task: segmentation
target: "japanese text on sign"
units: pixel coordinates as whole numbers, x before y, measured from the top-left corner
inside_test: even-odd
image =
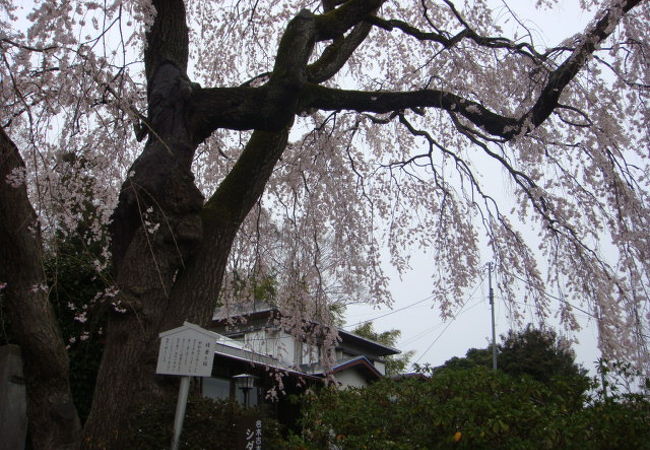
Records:
[[[160,374],[190,376],[211,376],[215,347],[215,339],[210,336],[209,332],[197,326],[186,323],[184,326],[161,334],[161,339],[156,373]]]

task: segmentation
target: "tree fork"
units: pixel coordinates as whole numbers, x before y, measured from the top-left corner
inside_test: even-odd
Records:
[[[162,378],[156,378],[155,367],[158,334],[176,274],[186,264],[202,235],[200,212],[204,199],[194,183],[191,165],[197,144],[188,121],[193,86],[185,74],[187,59],[187,31],[183,1],[154,1],[158,12],[154,25],[148,35],[149,44],[145,56],[148,84],[149,138],[142,153],[133,164],[123,185],[111,225],[113,263],[119,290],[107,326],[104,352],[97,379],[92,408],[84,430],[83,448],[119,448],[122,444],[123,432],[129,425],[129,414],[138,402],[165,394],[166,386]]]

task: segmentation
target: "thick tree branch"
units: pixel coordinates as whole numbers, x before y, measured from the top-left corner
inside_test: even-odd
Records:
[[[447,33],[439,32],[429,32],[423,31],[403,21],[394,19],[385,19],[374,16],[367,19],[367,21],[380,28],[390,31],[396,28],[400,30],[404,33],[420,41],[427,41],[439,43],[446,48],[451,48],[463,39],[469,39],[481,46],[489,48],[494,48],[507,49],[523,55],[535,60],[543,59],[542,55],[538,54],[530,44],[525,42],[517,44],[506,38],[501,38],[481,36],[465,24],[466,28],[453,36],[449,37]]]
[[[394,19],[385,19],[373,16],[367,19],[368,22],[384,30],[391,31],[396,28],[420,41],[429,41],[439,43],[446,47],[450,47],[454,45],[464,37],[469,34],[469,30],[464,30],[450,38],[441,33],[435,32],[425,32],[403,21]]]
[[[604,40],[611,35],[624,14],[642,2],[644,0],[621,0],[603,12],[601,18],[583,34],[581,41],[566,60],[555,70],[551,73],[547,82],[540,93],[538,100],[522,120],[522,126],[527,127],[519,132],[526,132],[528,128],[533,128],[539,126],[552,113],[556,106],[563,90],[586,63],[593,53]]]
[[[273,171],[274,166],[286,147],[289,128],[277,132],[255,131],[246,146],[236,164],[205,205],[201,213],[204,236],[187,268],[181,272],[174,286],[165,321],[160,329],[168,329],[179,325],[185,320],[202,323],[210,319],[221,287],[224,272],[232,243],[241,224],[261,195]]]
[[[258,88],[248,87],[226,88],[200,88],[192,91],[190,100],[191,106],[190,116],[188,120],[193,130],[194,140],[200,143],[215,130],[219,128],[238,130],[258,129],[267,130],[281,128],[275,121],[275,117],[270,109],[274,106],[268,103],[268,87],[265,85]]]
[[[269,82],[258,88],[247,87],[229,88],[211,88],[194,90],[190,98],[191,108],[189,120],[196,143],[200,143],[218,128],[226,128],[243,130],[252,129],[271,131],[279,131],[291,123],[295,114],[298,110],[298,97],[302,86],[307,80],[307,64],[315,43],[316,29],[316,16],[304,9],[289,22],[280,42],[274,66]]]
[[[320,41],[334,39],[343,35],[346,31],[365,20],[370,14],[381,6],[387,0],[350,0],[337,8],[316,17],[316,25],[317,29],[316,40]]]
[[[190,120],[195,131],[195,137],[199,142],[207,137],[215,129],[220,127],[239,130],[254,129],[270,131],[278,130],[287,124],[286,112],[310,109],[335,110],[347,109],[362,112],[385,113],[407,109],[429,107],[438,108],[458,113],[490,133],[507,139],[514,135],[519,124],[517,120],[494,113],[478,103],[448,92],[436,90],[427,90],[400,92],[376,91],[372,92],[345,90],[324,87],[316,84],[305,83],[299,96],[300,102],[299,106],[285,101],[273,101],[271,87],[267,85],[257,88],[214,88],[200,89],[192,94],[193,111]]]
[[[526,133],[544,122],[557,107],[559,98],[563,90],[580,70],[598,46],[603,41],[612,33],[623,14],[639,4],[643,0],[625,0],[620,5],[610,7],[594,25],[584,33],[582,41],[567,60],[551,73],[547,82],[541,90],[537,100],[532,108],[520,118],[511,118],[494,113],[478,103],[448,92],[436,90],[425,90],[405,92],[369,92],[340,90],[314,85],[304,86],[302,109],[313,108],[327,110],[337,110],[346,109],[361,112],[387,113],[412,108],[433,107],[461,115],[474,124],[491,134],[507,140],[521,133]]]
[[[350,0],[341,6],[322,15],[316,15],[304,9],[290,21],[281,40],[269,82],[258,88],[249,87],[193,89],[191,96],[192,106],[189,121],[194,132],[194,142],[200,143],[218,128],[225,128],[242,130],[251,129],[270,131],[280,131],[288,125],[299,110],[298,103],[303,85],[308,81],[319,83],[333,76],[345,63],[367,36],[371,27],[362,21],[384,2],[379,0]],[[335,39],[334,43],[326,49],[320,59],[311,65],[307,66],[315,41]],[[346,31],[357,25],[346,37],[342,36]]]
[[[241,130],[252,129],[271,131],[279,131],[288,125],[297,111],[298,97],[301,87],[307,79],[306,66],[314,46],[315,24],[313,15],[304,9],[289,23],[280,43],[274,67],[269,82],[258,88],[249,87],[227,88],[209,88],[193,90],[190,99],[191,104],[189,122],[193,132],[195,142],[200,143],[218,128],[225,128]]]
[[[426,90],[403,92],[386,92],[382,91],[372,92],[355,91],[334,89],[310,84],[304,87],[303,98],[305,102],[302,106],[306,109],[313,108],[327,110],[340,110],[345,109],[363,112],[385,113],[407,109],[429,107],[442,109],[460,114],[475,124],[493,135],[502,137],[506,139],[511,137],[518,124],[518,120],[497,114],[477,103],[448,92],[436,90]]]
[[[206,203],[201,214],[204,222],[208,228],[215,224],[214,220],[221,221],[225,220],[240,224],[261,194],[276,162],[286,147],[288,135],[288,128],[277,132],[267,132],[258,130],[254,132],[237,162],[215,192]]]
[[[363,22],[358,25],[346,36],[335,40],[331,45],[326,48],[321,57],[307,68],[308,76],[308,81],[315,83],[321,83],[327,80],[336,74],[343,66],[358,47],[365,39],[368,35],[372,27],[369,23]]]

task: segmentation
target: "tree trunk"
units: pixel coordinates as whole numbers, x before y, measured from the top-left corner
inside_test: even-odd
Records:
[[[148,115],[149,139],[141,156],[135,161],[123,186],[111,226],[113,260],[120,292],[115,299],[117,305],[108,322],[105,348],[97,380],[92,409],[84,430],[83,447],[88,448],[118,448],[133,407],[165,394],[167,377],[155,376],[159,332],[180,325],[185,319],[204,325],[211,317],[220,290],[227,259],[236,233],[249,211],[261,195],[274,166],[286,145],[289,127],[293,117],[298,88],[281,80],[275,81],[275,95],[292,103],[289,108],[284,101],[274,123],[278,131],[255,131],[234,168],[206,204],[194,183],[191,167],[194,152],[200,141],[206,137],[191,120],[196,107],[192,102],[201,97],[201,88],[190,83],[185,73],[187,61],[187,35],[183,2],[179,0],[159,0],[154,2],[158,14],[148,37],[149,45],[145,54],[149,108]],[[300,59],[304,69],[308,56]]]
[[[204,199],[194,184],[190,166],[196,146],[187,125],[188,102],[192,88],[182,69],[166,60],[151,77],[149,93],[149,115],[150,137],[141,156],[135,161],[123,186],[111,226],[113,260],[119,292],[114,299],[107,327],[106,343],[97,380],[92,409],[84,431],[84,448],[116,448],[126,427],[131,407],[139,401],[152,396],[162,395],[163,391],[156,383],[155,370],[159,331],[166,312],[174,279],[186,263],[202,234],[199,214]]]
[[[84,429],[84,448],[119,448],[133,408],[141,402],[150,402],[161,396],[175,393],[169,385],[177,380],[155,375],[159,332],[179,326],[185,319],[203,325],[210,320],[218,297],[226,264],[234,238],[243,220],[260,196],[276,162],[287,144],[288,128],[278,132],[254,132],[239,161],[214,195],[199,211],[187,209],[188,202],[200,205],[198,192],[189,178],[180,171],[172,171],[162,178],[166,181],[159,184],[143,179],[130,185],[150,186],[145,195],[156,198],[155,202],[138,201],[141,208],[134,210],[137,215],[144,214],[143,208],[152,208],[147,220],[154,216],[165,221],[156,232],[150,233],[145,225],[137,230],[119,262],[117,281],[120,288],[118,308],[125,312],[111,312],[106,337],[106,345],[97,381],[92,412]],[[128,204],[127,196],[139,197],[138,191],[130,190],[121,197],[121,202],[115,215],[114,230],[118,228]],[[168,151],[168,147],[160,145],[155,137],[147,145],[158,149],[145,150],[142,159],[134,164],[134,178],[138,178],[138,167],[144,165],[145,155],[155,155],[155,151]],[[157,166],[155,173],[163,173],[166,169]],[[122,235],[114,233],[118,246]],[[178,192],[188,192],[187,198]]]
[[[25,165],[15,145],[0,127],[0,280],[7,283],[4,299],[13,337],[21,347],[28,398],[28,427],[32,445],[36,449],[71,449],[78,448],[80,436],[80,423],[70,392],[68,359],[64,343],[52,308],[48,299],[48,289],[42,261],[42,250],[39,224],[30,202],[23,182],[7,183],[8,177],[24,171]]]

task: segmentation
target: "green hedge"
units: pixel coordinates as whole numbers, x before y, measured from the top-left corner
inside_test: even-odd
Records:
[[[264,449],[284,448],[285,444],[282,438],[280,426],[277,422],[269,417],[269,412],[260,408],[244,408],[233,402],[218,401],[192,396],[188,401],[179,448],[184,450],[237,449],[237,435],[244,433],[243,426],[261,418],[262,424]],[[173,433],[173,425],[176,403],[175,398],[139,407],[133,418],[132,426],[124,435],[124,448],[143,450],[165,450],[169,449]]]
[[[585,403],[576,406],[575,398],[566,394],[561,384],[550,387],[528,377],[516,378],[480,367],[467,370],[449,370],[429,378],[394,380],[385,379],[366,388],[344,390],[326,389],[305,399],[302,420],[302,437],[293,437],[294,446],[309,449],[323,449],[332,446],[342,449],[408,450],[421,449],[634,449],[650,448],[650,403],[641,396],[622,396],[616,399],[589,401],[585,396]]]

